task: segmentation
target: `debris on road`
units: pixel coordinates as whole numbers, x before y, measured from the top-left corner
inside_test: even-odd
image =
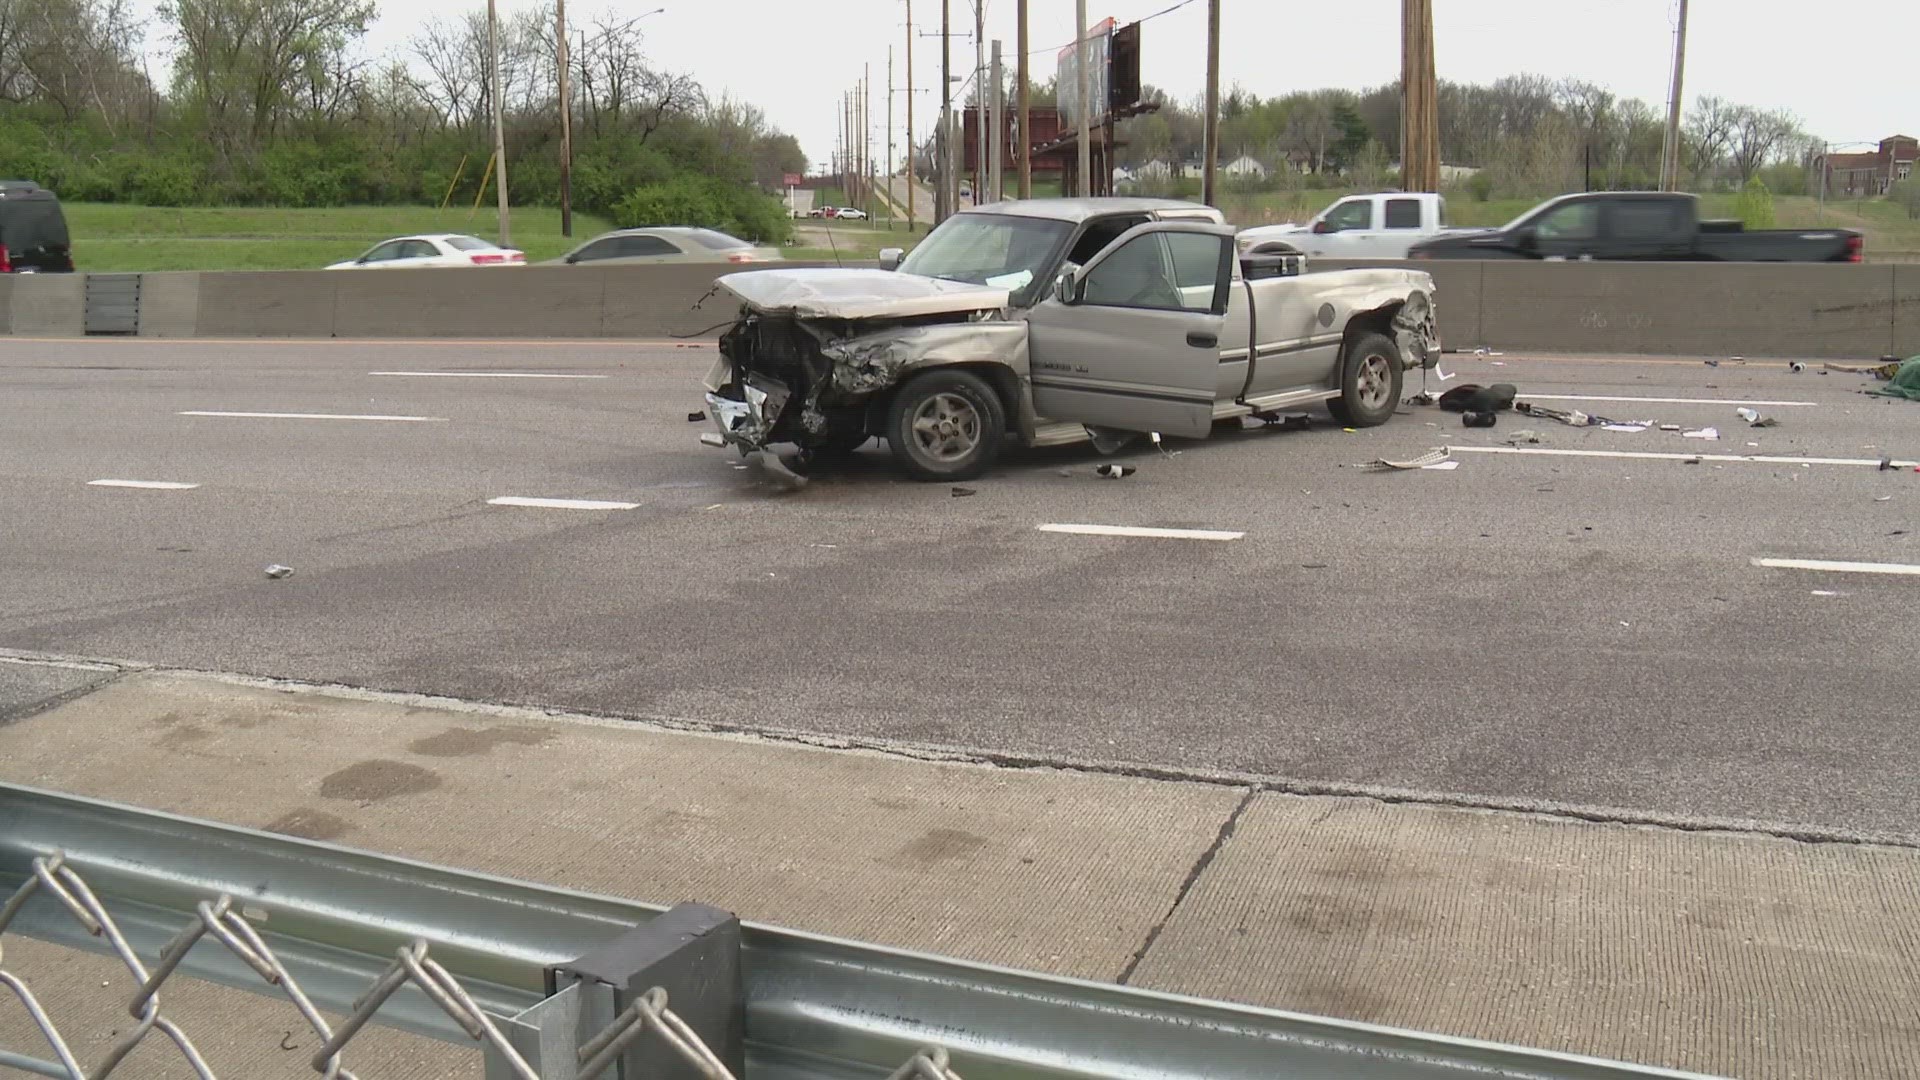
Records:
[[[1495,384],[1485,387],[1474,384],[1465,384],[1446,392],[1437,399],[1438,406],[1446,411],[1491,413],[1513,408],[1517,390],[1512,384]]]
[[[1649,425],[1633,423],[1605,423],[1601,425],[1604,430],[1623,433],[1638,433],[1646,431]]]
[[[1789,363],[1789,370],[1793,373],[1800,373],[1805,370],[1805,366],[1804,362],[1794,361]]]
[[[1664,432],[1678,432],[1683,430],[1682,426],[1677,424],[1660,424],[1658,429]]]
[[[1916,356],[1896,365],[1892,375],[1887,377],[1888,385],[1867,392],[1879,396],[1896,397],[1914,401],[1920,401],[1920,356]]]
[[[1521,401],[1514,407],[1522,413],[1537,418],[1555,420],[1570,426],[1582,427],[1603,425],[1613,422],[1604,418],[1592,416],[1580,410],[1559,410]]]
[[[1467,411],[1462,415],[1463,426],[1470,428],[1490,428],[1497,425],[1497,414],[1492,412]]]
[[[970,488],[958,486],[951,487],[951,496],[956,498],[963,497],[969,497],[977,494],[977,490]]]
[[[1426,469],[1452,461],[1450,448],[1440,448],[1415,458],[1398,461],[1382,458],[1367,462],[1360,463],[1354,467],[1369,471],[1406,471]]]
[[[1868,374],[1882,381],[1888,381],[1895,377],[1901,365],[1901,361],[1893,357],[1883,357],[1881,363],[1872,365],[1850,365],[1827,362],[1823,364],[1823,370],[1852,374]]]
[[[1888,495],[1886,496],[1880,496],[1875,498],[1875,502],[1887,502],[1892,500],[1892,496]]]
[[[1713,441],[1720,438],[1717,428],[1707,427],[1699,430],[1684,432],[1683,437]]]
[[[1717,367],[1721,364],[1719,360],[1710,358],[1705,361],[1705,365],[1711,367]]]
[[[1115,464],[1099,465],[1095,470],[1097,475],[1104,478],[1117,479],[1128,477],[1137,472],[1137,468],[1133,466]]]
[[[1430,392],[1424,391],[1405,400],[1405,404],[1417,406],[1431,406],[1437,403],[1438,397]]]
[[[1540,444],[1543,440],[1543,436],[1538,432],[1532,429],[1522,429],[1511,433],[1507,437],[1507,441],[1511,444],[1523,442],[1531,444]]]
[[[1242,430],[1255,430],[1272,427],[1284,431],[1301,431],[1310,429],[1312,422],[1311,415],[1304,412],[1282,413],[1266,412],[1257,412],[1241,418]]]
[[[787,491],[797,491],[807,486],[808,478],[795,471],[781,455],[767,450],[761,450],[753,453],[749,458],[766,476]]]
[[[1747,422],[1750,427],[1759,428],[1773,427],[1778,425],[1778,420],[1760,413],[1756,410],[1745,407],[1736,408],[1736,414],[1742,419]]]
[[[1683,462],[1688,465],[1698,465],[1703,463],[1703,458],[1697,455],[1686,459]]]
[[[265,574],[270,579],[278,580],[290,577],[294,572],[292,568],[284,565],[272,564],[265,568]]]
[[[1892,456],[1883,456],[1878,466],[1878,471],[1890,471],[1894,468]]]
[[[688,422],[701,422],[707,420],[707,413],[704,411],[694,411],[687,414],[687,418]]]

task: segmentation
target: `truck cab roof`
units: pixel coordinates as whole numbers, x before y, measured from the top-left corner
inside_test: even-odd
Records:
[[[996,214],[1040,218],[1078,223],[1114,214],[1141,213],[1160,218],[1187,218],[1224,223],[1224,218],[1218,209],[1201,204],[1177,200],[1136,197],[1098,197],[1094,198],[1053,198],[1005,201],[986,204],[963,210],[961,214]]]

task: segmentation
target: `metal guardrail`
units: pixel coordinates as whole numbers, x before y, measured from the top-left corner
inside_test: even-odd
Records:
[[[650,1037],[679,1056],[661,1075],[731,1077],[714,1055],[738,1051],[749,1080],[850,1080],[861,1077],[991,1080],[1203,1080],[1343,1076],[1387,1080],[1505,1077],[1517,1080],[1680,1080],[1689,1074],[1025,973],[756,925],[739,924],[737,1011],[744,1020],[742,1047],[708,1049],[675,1017],[655,988],[636,993],[609,1024],[583,1022],[592,1010],[573,995],[601,988],[581,981],[556,992],[554,979],[618,939],[666,922],[659,907],[482,875],[18,786],[0,784],[0,889],[14,898],[0,909],[0,931],[118,955],[143,987],[129,1004],[141,1039],[151,1030],[182,1044],[165,1025],[155,991],[174,972],[286,997],[323,1038],[312,1064],[320,1075],[350,1077],[332,1058],[368,1020],[468,1046],[487,1044],[486,1076],[566,1080],[591,1076],[580,1067],[616,1057],[635,1040]],[[70,1061],[33,1068],[42,1075],[101,1078]],[[34,1008],[19,974],[0,971],[0,983]],[[351,1017],[330,1030],[316,1009]],[[428,993],[395,993],[409,981]]]

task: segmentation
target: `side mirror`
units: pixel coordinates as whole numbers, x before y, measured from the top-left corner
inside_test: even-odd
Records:
[[[1078,278],[1074,271],[1063,271],[1055,282],[1054,295],[1057,300],[1064,305],[1072,305],[1077,303],[1079,297]]]
[[[904,250],[898,247],[882,249],[878,254],[878,265],[881,270],[892,271],[897,269],[904,257]]]
[[[1324,220],[1313,223],[1311,232],[1315,234],[1329,234],[1338,231],[1336,227]]]

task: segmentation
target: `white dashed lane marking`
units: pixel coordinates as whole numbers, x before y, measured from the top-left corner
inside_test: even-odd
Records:
[[[606,511],[635,509],[641,504],[629,502],[597,500],[524,497],[497,497],[488,500],[488,505],[516,507]]]
[[[161,490],[190,490],[201,486],[195,483],[168,481],[152,481],[113,479],[99,479],[87,482],[88,486]]]
[[[1088,524],[1072,524],[1050,523],[1037,526],[1038,531],[1054,533],[1095,536],[1202,540],[1209,541],[1230,541],[1243,539],[1245,532],[1190,529],[1179,529]]]

